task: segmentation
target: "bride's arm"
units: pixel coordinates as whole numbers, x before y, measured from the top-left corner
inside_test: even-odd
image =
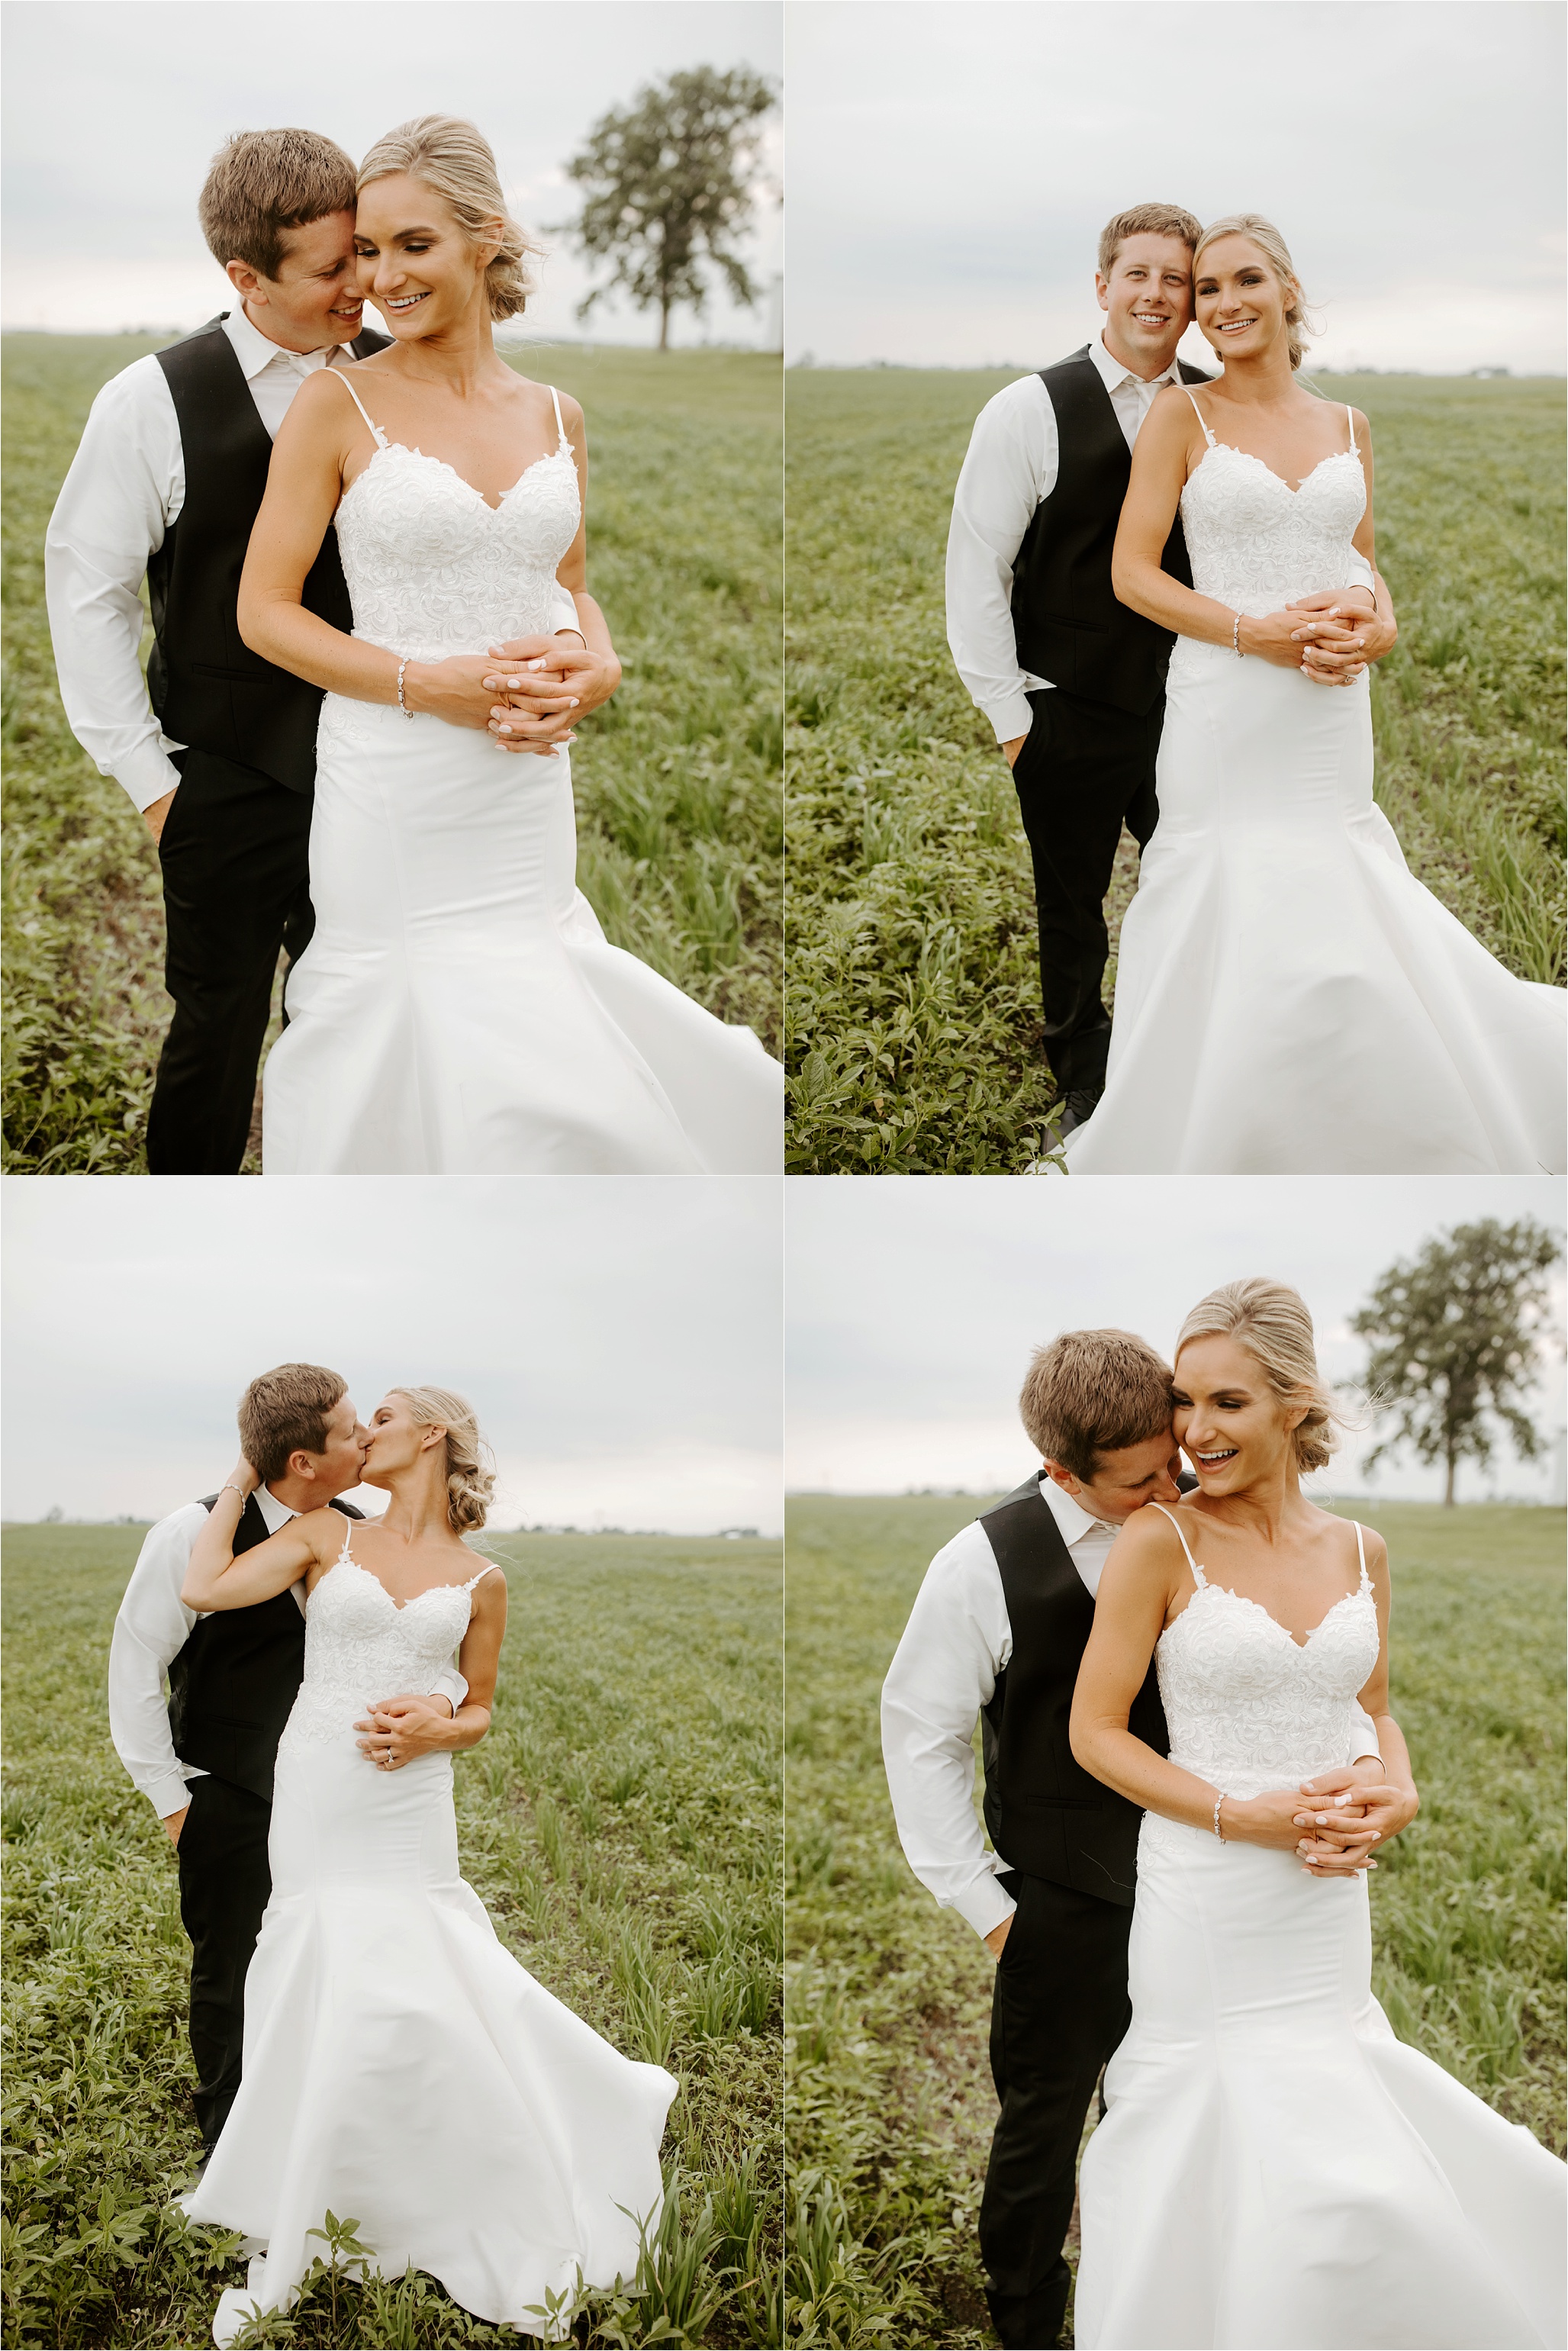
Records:
[[[335,371],[326,367],[302,384],[276,438],[265,496],[249,542],[238,593],[236,620],[245,644],[264,660],[330,692],[371,704],[397,705],[400,660],[395,652],[361,642],[303,607],[305,581],[319,555],[343,493],[344,467],[356,434],[364,438],[365,429]],[[479,655],[402,664],[402,706],[410,713],[430,714],[456,726],[487,730],[495,696],[484,683],[494,661]]]
[[[181,1594],[183,1604],[204,1614],[250,1606],[288,1589],[319,1562],[325,1520],[333,1520],[341,1534],[340,1515],[322,1510],[291,1520],[285,1528],[235,1559],[234,1541],[248,1496],[259,1482],[252,1467],[242,1458],[215,1500],[192,1546]]]
[[[507,1594],[505,1572],[497,1567],[476,1586],[469,1625],[459,1651],[458,1670],[469,1685],[467,1697],[449,1725],[438,1726],[437,1741],[443,1749],[459,1750],[478,1744],[490,1727],[500,1651],[506,1628]]]
[[[1238,616],[1234,610],[1184,585],[1161,569],[1161,559],[1176,516],[1200,428],[1193,406],[1184,392],[1171,386],[1157,396],[1138,434],[1113,556],[1113,586],[1118,601],[1161,626],[1182,636],[1300,669],[1302,657],[1299,617],[1283,611],[1259,618]]]
[[[1239,1799],[1161,1757],[1128,1729],[1129,1714],[1186,1573],[1175,1531],[1160,1514],[1146,1510],[1136,1512],[1118,1536],[1101,1576],[1093,1625],[1076,1684],[1070,1724],[1071,1751],[1084,1769],[1138,1805],[1185,1824],[1213,1833],[1218,1802],[1219,1834],[1227,1840],[1294,1850],[1301,1836],[1295,1821],[1302,1802],[1299,1790],[1272,1791],[1253,1799]]]

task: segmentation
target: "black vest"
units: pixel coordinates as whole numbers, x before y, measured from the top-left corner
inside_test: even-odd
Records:
[[[277,1743],[304,1677],[305,1619],[290,1589],[262,1603],[202,1616],[169,1667],[169,1713],[174,1750],[181,1760],[270,1802]],[[236,1557],[267,1539],[268,1529],[253,1495],[246,1501],[233,1544]],[[340,1499],[329,1506],[358,1520],[363,1514]],[[209,1511],[218,1497],[203,1498]]]
[[[154,355],[169,384],[180,430],[185,481],[183,507],[147,567],[155,644],[147,671],[152,703],[165,733],[177,741],[256,769],[303,795],[314,790],[316,735],[323,690],[262,660],[244,644],[237,627],[237,591],[247,546],[266,487],[273,446],[220,317]],[[352,629],[351,611],[333,530],[329,528],[302,591],[304,608],[346,632]],[[350,347],[358,359],[386,346],[388,339],[366,331]]]
[[[1142,1809],[1086,1772],[1071,1752],[1069,1722],[1076,1678],[1093,1621],[1094,1606],[1040,1489],[1037,1473],[981,1519],[999,1570],[1011,1632],[1011,1656],[982,1716],[986,1823],[995,1848],[1013,1869],[1126,1906],[1133,1904]],[[1162,1755],[1168,1754],[1168,1737],[1153,1663],[1130,1714],[1129,1729]]]
[[[1056,484],[1031,518],[1014,562],[1011,609],[1019,667],[1061,689],[1141,716],[1152,710],[1163,691],[1173,635],[1118,601],[1112,587],[1112,552],[1130,476],[1131,453],[1105,387],[1085,348],[1040,374],[1057,420],[1059,459]],[[1178,514],[1162,555],[1163,569],[1188,587],[1191,575]],[[1202,371],[1179,362],[1181,380],[1194,383],[1210,381]]]

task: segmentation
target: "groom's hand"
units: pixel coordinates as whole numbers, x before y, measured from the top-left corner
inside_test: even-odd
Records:
[[[999,1959],[1016,1912],[1010,1914],[982,1938],[995,1959]]]
[[[359,1749],[377,1769],[393,1770],[421,1755],[444,1750],[448,1747],[452,1711],[450,1700],[444,1695],[403,1694],[375,1705],[367,1718],[355,1722],[355,1729],[367,1734],[357,1741]]]
[[[177,1811],[162,1817],[162,1823],[172,1844],[177,1849],[181,1834],[189,1809],[188,1804]]]
[[[155,844],[160,843],[162,831],[176,795],[177,787],[143,809],[141,814]]]

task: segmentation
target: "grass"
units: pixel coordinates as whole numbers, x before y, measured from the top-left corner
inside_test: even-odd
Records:
[[[572,755],[579,823],[579,879],[613,942],[635,953],[726,1019],[752,1024],[775,1051],[779,1045],[781,650],[779,363],[751,353],[543,350],[516,355],[517,364],[578,396],[588,415],[591,456],[590,576],[626,667],[619,695],[585,724]],[[8,969],[4,1085],[5,1166],[18,1172],[132,1173],[145,1169],[142,1136],[156,1058],[171,1008],[162,987],[162,919],[157,854],[120,785],[99,775],[69,733],[57,695],[43,598],[43,531],[95,392],[156,340],[14,335],[4,342],[5,422],[4,590],[8,656],[2,722],[7,803],[4,923]]]
[[[1031,876],[1009,774],[952,666],[945,638],[942,563],[952,495],[975,414],[1013,373],[794,370],[788,378],[787,804],[790,1167],[812,1173],[1019,1172],[1040,1150],[1052,1091],[1043,1066]],[[1419,878],[1513,971],[1533,980],[1563,979],[1563,388],[1559,381],[1364,377],[1319,384],[1366,412],[1376,437],[1377,552],[1401,621],[1401,642],[1374,677],[1376,791]],[[1111,895],[1113,986],[1115,937],[1136,881],[1135,852],[1125,835]]]
[[[462,1863],[507,1944],[538,1979],[629,2054],[667,2064],[682,2081],[665,2139],[665,2224],[632,2295],[601,2297],[579,2341],[663,2346],[777,2344],[780,2210],[779,1601],[777,1543],[624,1537],[499,1537],[490,1547],[508,1566],[511,1617],[494,1728],[483,1746],[455,1762]],[[5,2345],[203,2346],[221,2286],[244,2282],[232,2236],[175,2225],[167,2205],[199,2156],[184,2025],[189,1953],[179,1920],[174,1858],[149,1806],[132,1789],[109,1741],[104,1677],[112,1618],[141,1536],[138,1528],[26,1528],[8,1531],[5,1664],[10,1740],[6,1776]],[[324,2281],[267,2339],[348,2346],[498,2344],[524,2339],[469,2318],[427,2277],[392,2282]]]
[[[878,1689],[929,1559],[985,1503],[968,1498],[806,1499],[793,1502],[788,1533],[787,2114],[791,2189],[788,2341],[806,2346],[977,2346],[990,2340],[975,2244],[977,2206],[996,2108],[985,2050],[993,1964],[977,1937],[919,1886],[898,1846],[879,1752]],[[1563,2148],[1563,1512],[1543,1509],[1356,1503],[1354,1512],[1385,1535],[1395,1571],[1393,1705],[1410,1746],[1424,1807],[1372,1880],[1375,1989],[1397,2032],[1559,2152]]]

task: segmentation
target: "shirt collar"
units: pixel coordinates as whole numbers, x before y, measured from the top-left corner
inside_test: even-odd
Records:
[[[262,334],[249,319],[241,304],[225,317],[223,324],[247,382],[252,381],[274,361],[281,360],[294,363],[305,372],[330,360],[337,346],[307,354],[288,351]]]
[[[264,1483],[256,1489],[255,1497],[269,1535],[277,1532],[298,1513],[275,1498]]]
[[[1178,359],[1174,356],[1167,369],[1155,379],[1143,379],[1136,376],[1108,351],[1102,332],[1090,342],[1088,354],[1104,383],[1108,392],[1113,392],[1124,383],[1128,381],[1145,386],[1151,392],[1158,386],[1180,383]]]
[[[1041,1471],[1039,1491],[1051,1510],[1064,1541],[1070,1549],[1092,1532],[1096,1531],[1114,1535],[1117,1531],[1086,1511],[1047,1472]]]

